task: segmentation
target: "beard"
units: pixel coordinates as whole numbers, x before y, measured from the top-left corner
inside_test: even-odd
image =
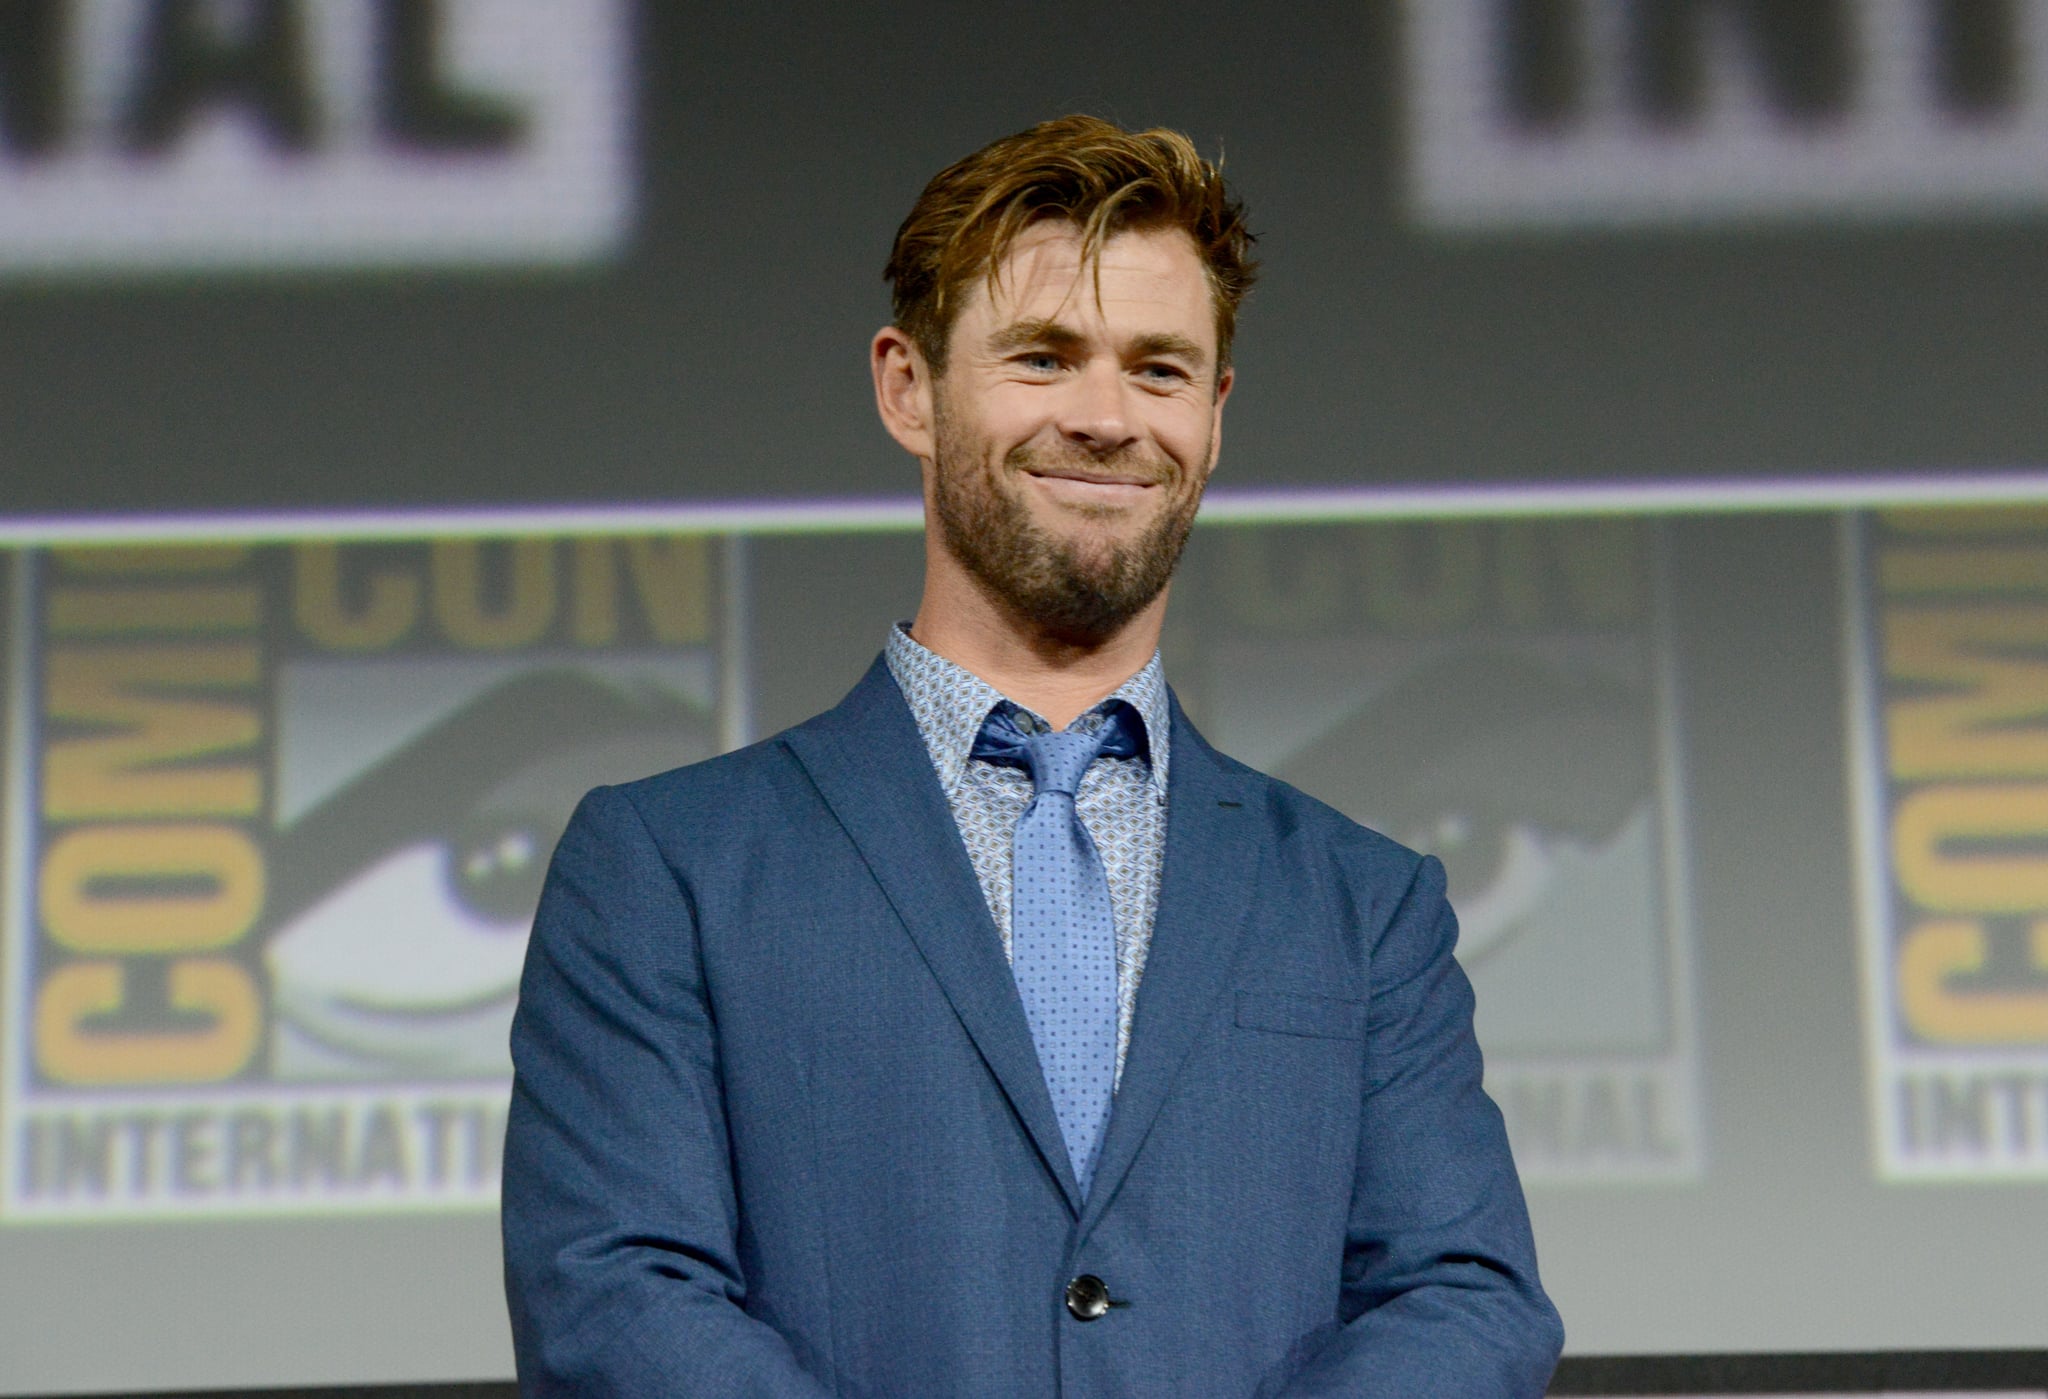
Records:
[[[1183,551],[1202,496],[1201,484],[1185,490],[1179,471],[1131,452],[1071,455],[1066,464],[1102,472],[1136,472],[1159,481],[1155,489],[1173,493],[1143,533],[1133,540],[1074,541],[1055,537],[1032,520],[1024,497],[1007,482],[1029,470],[1059,463],[1051,455],[1022,446],[1011,449],[999,469],[987,469],[942,412],[937,427],[933,512],[943,545],[997,604],[1063,642],[1095,645],[1115,635],[1163,592]],[[1106,520],[1115,512],[1105,509],[1098,513]]]

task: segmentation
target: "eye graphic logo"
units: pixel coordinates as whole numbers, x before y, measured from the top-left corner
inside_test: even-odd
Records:
[[[671,695],[626,695],[586,671],[527,671],[486,691],[331,795],[280,838],[280,866],[303,874],[280,894],[265,957],[273,992],[273,1072],[283,1078],[504,1077],[511,1072],[506,1046],[525,942],[549,855],[578,797],[597,781],[625,779],[712,755],[717,735],[705,716]]]
[[[492,1205],[510,1071],[507,1042],[530,923],[552,850],[584,790],[709,757],[740,735],[721,703],[736,650],[722,626],[714,541],[678,536],[23,552],[12,559],[9,664],[14,674],[5,829],[7,1025],[24,1027],[5,1048],[0,1217],[88,1218]]]

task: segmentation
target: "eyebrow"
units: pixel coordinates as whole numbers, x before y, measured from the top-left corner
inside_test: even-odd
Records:
[[[1140,357],[1173,356],[1183,358],[1198,366],[1207,366],[1207,354],[1198,343],[1179,333],[1163,332],[1139,336],[1129,347]]]
[[[1003,353],[1038,346],[1060,349],[1070,349],[1085,342],[1086,336],[1072,327],[1048,318],[1032,318],[1014,322],[994,332],[988,342],[992,351]],[[1208,356],[1201,346],[1187,336],[1172,332],[1158,332],[1138,336],[1128,344],[1127,351],[1136,357],[1171,356],[1182,358],[1199,367],[1207,367]]]
[[[1085,337],[1072,327],[1047,318],[1032,318],[1013,322],[993,333],[989,340],[990,348],[998,352],[1007,352],[1035,346],[1070,348],[1083,342]]]

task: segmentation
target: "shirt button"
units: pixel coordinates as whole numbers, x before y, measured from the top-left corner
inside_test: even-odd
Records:
[[[1073,1279],[1067,1286],[1065,1292],[1065,1305],[1072,1316],[1083,1322],[1096,1320],[1106,1314],[1110,1306],[1110,1295],[1105,1283],[1096,1275],[1084,1274]]]

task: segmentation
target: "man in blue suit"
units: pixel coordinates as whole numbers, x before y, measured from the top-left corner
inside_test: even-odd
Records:
[[[1542,1394],[1561,1346],[1498,1113],[1486,1098],[1442,868],[1208,748],[1165,690],[1156,651],[1171,574],[1217,454],[1235,310],[1253,275],[1241,209],[1183,137],[1068,117],[999,141],[935,177],[899,233],[891,263],[896,319],[874,338],[871,361],[884,426],[921,464],[928,523],[926,587],[915,619],[837,709],[748,750],[587,797],[561,841],[534,930],[512,1041],[517,1072],[503,1178],[507,1287],[524,1392],[592,1396],[1359,1396],[1511,1399]]]

